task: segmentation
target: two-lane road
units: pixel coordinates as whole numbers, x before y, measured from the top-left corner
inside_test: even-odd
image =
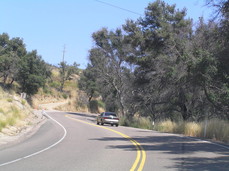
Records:
[[[53,170],[58,171],[86,171],[90,170],[97,171],[110,171],[145,170],[147,171],[156,170],[228,170],[229,166],[229,147],[192,139],[185,137],[169,134],[160,133],[152,131],[125,127],[112,127],[108,125],[98,127],[95,123],[95,116],[91,115],[60,112],[46,112],[51,118],[31,137],[13,146],[6,148],[0,150],[0,171],[39,171],[49,171]]]

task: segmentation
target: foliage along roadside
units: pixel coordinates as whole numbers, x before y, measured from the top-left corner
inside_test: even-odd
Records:
[[[26,101],[23,99],[14,94],[15,95],[5,92],[0,86],[0,94],[1,92],[0,99],[1,104],[0,111],[0,133],[5,128],[13,126],[19,127],[23,127],[30,123],[27,122],[29,117],[31,117],[32,116],[28,116],[32,114],[32,110]]]
[[[99,95],[101,95],[106,107],[107,111],[116,111],[121,117],[132,118],[137,114],[144,117],[150,117],[153,121],[157,122],[168,119],[175,121],[199,121],[212,118],[229,119],[229,67],[228,52],[229,40],[228,36],[229,30],[229,6],[227,0],[223,0],[218,4],[213,4],[220,15],[216,16],[216,20],[206,21],[201,17],[197,25],[193,24],[191,19],[186,17],[186,9],[178,10],[175,5],[169,5],[160,0],[157,0],[147,6],[144,16],[135,21],[131,20],[127,20],[122,27],[111,31],[104,27],[93,34],[92,37],[95,45],[89,52],[89,62],[88,67],[84,70],[79,83],[79,87],[86,92],[90,100]],[[215,3],[210,0],[209,4]]]

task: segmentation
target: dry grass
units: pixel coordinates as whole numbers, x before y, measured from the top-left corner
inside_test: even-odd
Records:
[[[217,141],[226,142],[224,143],[229,143],[229,122],[227,121],[217,119],[213,119],[207,122],[198,122],[200,123],[194,122],[184,122],[176,123],[169,120],[157,123],[155,127],[156,130],[159,131],[163,132],[174,133],[183,134],[187,136],[198,137],[205,138]],[[205,127],[206,129],[206,136],[205,133]]]
[[[148,129],[153,129],[153,126],[151,120],[149,118],[143,117],[134,116],[131,120],[130,120],[125,117],[121,117],[120,120],[120,125],[133,127],[137,128]]]
[[[31,111],[30,112],[30,108],[26,101],[20,98],[15,95],[12,95],[4,91],[0,88],[0,95],[1,93],[0,100],[1,105],[0,112],[0,131],[1,131],[8,126],[16,126],[22,122],[28,115]]]
[[[158,123],[157,125],[156,123],[155,129],[161,132],[164,132],[173,133],[177,128],[175,123],[169,120],[166,120],[166,121]]]
[[[124,117],[120,118],[120,124],[126,126],[136,127],[146,129],[153,129],[161,132],[174,133],[182,134],[188,136],[196,137],[205,138],[226,143],[229,143],[229,121],[221,120],[217,119],[213,119],[206,122],[181,122],[177,123],[170,120],[168,120],[156,123],[154,127],[153,128],[152,123],[149,118],[140,117],[136,117],[136,116],[130,120]],[[206,134],[205,131],[205,127],[206,129]]]
[[[203,122],[200,124],[202,128],[202,132],[201,133],[203,137],[204,135],[204,130],[206,126],[206,138],[211,139],[218,141],[222,141],[228,143],[229,143],[229,122],[224,120],[214,119],[211,120],[207,122]]]

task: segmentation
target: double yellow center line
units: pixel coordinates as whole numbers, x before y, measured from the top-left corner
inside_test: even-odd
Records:
[[[90,125],[104,129],[108,130],[120,135],[125,138],[129,140],[135,147],[137,151],[137,155],[135,160],[130,170],[131,171],[142,171],[145,163],[146,157],[146,153],[140,143],[139,143],[135,140],[128,136],[122,133],[107,127],[100,126],[92,123],[87,122],[71,117],[71,115],[64,115],[67,117],[73,120]]]

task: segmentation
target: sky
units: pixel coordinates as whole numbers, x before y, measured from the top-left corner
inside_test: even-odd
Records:
[[[70,66],[75,62],[81,65],[78,67],[84,69],[87,67],[88,59],[88,52],[93,46],[93,42],[91,35],[102,28],[108,28],[108,30],[114,30],[121,27],[127,19],[131,19],[135,21],[139,18],[144,16],[145,9],[149,3],[154,2],[154,0],[0,0],[0,34],[4,33],[8,33],[11,38],[16,37],[20,37],[26,45],[27,51],[37,50],[38,54],[42,56],[42,59],[46,62],[57,66],[63,60],[63,51],[65,46],[65,60]],[[194,23],[197,22],[199,17],[203,16],[206,21],[211,17],[211,10],[204,5],[206,0],[163,0],[170,5],[175,4],[177,9],[187,8],[187,17],[193,19]]]

